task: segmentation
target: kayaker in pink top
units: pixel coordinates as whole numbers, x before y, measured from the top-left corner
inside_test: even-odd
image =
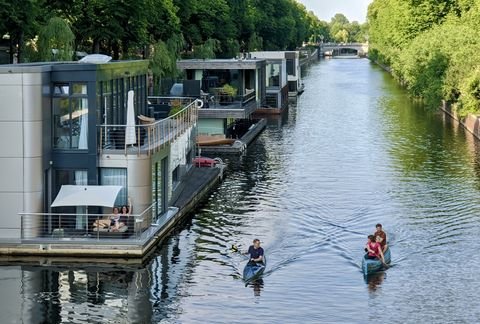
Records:
[[[380,237],[375,238],[375,236],[371,235],[368,236],[368,241],[366,245],[367,252],[367,258],[370,259],[374,259],[379,258],[384,264],[385,262],[380,242],[378,241],[382,241]]]

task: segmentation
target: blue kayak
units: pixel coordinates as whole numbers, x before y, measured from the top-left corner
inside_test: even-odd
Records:
[[[379,259],[367,259],[367,255],[366,253],[362,259],[362,270],[364,274],[365,275],[366,275],[382,270],[384,267],[382,263]],[[391,262],[391,257],[390,248],[387,248],[387,249],[384,254],[385,263],[388,264]]]
[[[262,275],[266,267],[266,259],[264,255],[263,260],[263,262],[255,262],[249,261],[245,266],[243,272],[243,278],[245,282],[249,282],[258,278]]]

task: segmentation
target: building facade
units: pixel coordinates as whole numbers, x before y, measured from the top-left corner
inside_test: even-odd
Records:
[[[174,117],[163,120],[148,119],[151,114],[147,98],[148,61],[123,61],[96,64],[79,62],[24,64],[0,66],[0,95],[2,99],[0,115],[0,176],[3,180],[0,184],[0,201],[5,209],[0,215],[0,237],[4,239],[19,239],[23,234],[19,213],[63,213],[84,214],[86,206],[66,207],[50,207],[62,185],[116,185],[122,187],[115,206],[127,205],[127,197],[131,197],[134,214],[149,209],[149,217],[152,222],[168,209],[170,200],[179,184],[191,165],[191,160],[194,155],[196,124],[196,109],[191,101],[181,101],[182,111]],[[76,229],[89,229],[91,220],[87,217],[78,217],[70,226]],[[38,218],[40,231],[50,235],[52,219]],[[127,126],[129,92],[133,98],[134,125]],[[106,213],[112,210],[89,207],[88,213]],[[140,121],[139,116],[145,117],[148,122]]]

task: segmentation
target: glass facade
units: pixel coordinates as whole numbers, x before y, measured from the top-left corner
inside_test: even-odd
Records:
[[[147,99],[146,75],[139,75],[136,76],[121,78],[105,81],[100,81],[97,86],[99,99],[98,101],[100,109],[98,111],[98,123],[105,125],[125,125],[126,123],[127,94],[129,90],[134,90],[134,105],[136,113],[147,115],[147,109],[146,105]]]
[[[53,148],[69,150],[73,149],[88,150],[88,116],[89,112],[87,86],[85,83],[60,83],[53,86],[52,110],[53,122]]]
[[[267,74],[266,84],[267,88],[279,88],[280,86],[280,78],[281,64],[277,63],[271,63],[266,65],[266,76]]]
[[[56,197],[62,186],[63,185],[88,185],[88,170],[64,170],[58,169],[54,171],[54,183],[55,189],[53,197]],[[84,229],[87,227],[87,220],[85,216],[86,212],[86,206],[79,206],[75,207],[56,207],[54,212],[59,213],[74,213],[78,215],[73,219],[65,217],[63,223],[67,228]],[[54,222],[60,220],[53,220]]]

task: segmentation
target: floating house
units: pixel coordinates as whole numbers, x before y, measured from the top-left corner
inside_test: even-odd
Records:
[[[248,144],[258,135],[265,126],[265,120],[256,120],[251,117],[257,109],[266,104],[266,59],[213,59],[209,60],[177,60],[177,67],[185,73],[184,89],[185,82],[190,83],[189,89],[195,88],[192,84],[197,84],[197,92],[195,96],[202,98],[203,106],[198,111],[198,134],[197,141],[202,153],[237,153],[243,151]]]
[[[286,63],[286,59],[281,56],[283,55],[272,55],[270,57],[266,54],[264,55],[259,55],[266,60],[266,72],[265,76],[266,80],[266,104],[256,110],[256,114],[261,115],[280,114],[284,109],[288,107],[288,84]],[[261,52],[263,53],[272,53],[270,52]],[[279,52],[271,52],[275,54]]]
[[[212,171],[203,183],[186,184],[194,179],[192,161],[195,156],[195,138],[198,116],[198,102],[187,98],[164,99],[176,112],[167,117],[155,119],[155,110],[147,99],[147,61],[106,62],[102,56],[93,56],[79,62],[21,64],[0,66],[0,145],[2,149],[0,155],[0,198],[3,208],[0,218],[0,254],[109,255],[142,257],[152,246],[181,216],[181,209],[199,197],[185,198],[185,188],[198,186],[198,193],[219,174]],[[110,220],[115,207],[128,206],[131,202],[133,208],[116,223]]]
[[[250,53],[251,57],[256,58],[262,58],[271,60],[274,59],[286,59],[286,66],[288,85],[288,95],[295,97],[300,94],[304,92],[304,86],[301,77],[300,51],[258,51]]]

